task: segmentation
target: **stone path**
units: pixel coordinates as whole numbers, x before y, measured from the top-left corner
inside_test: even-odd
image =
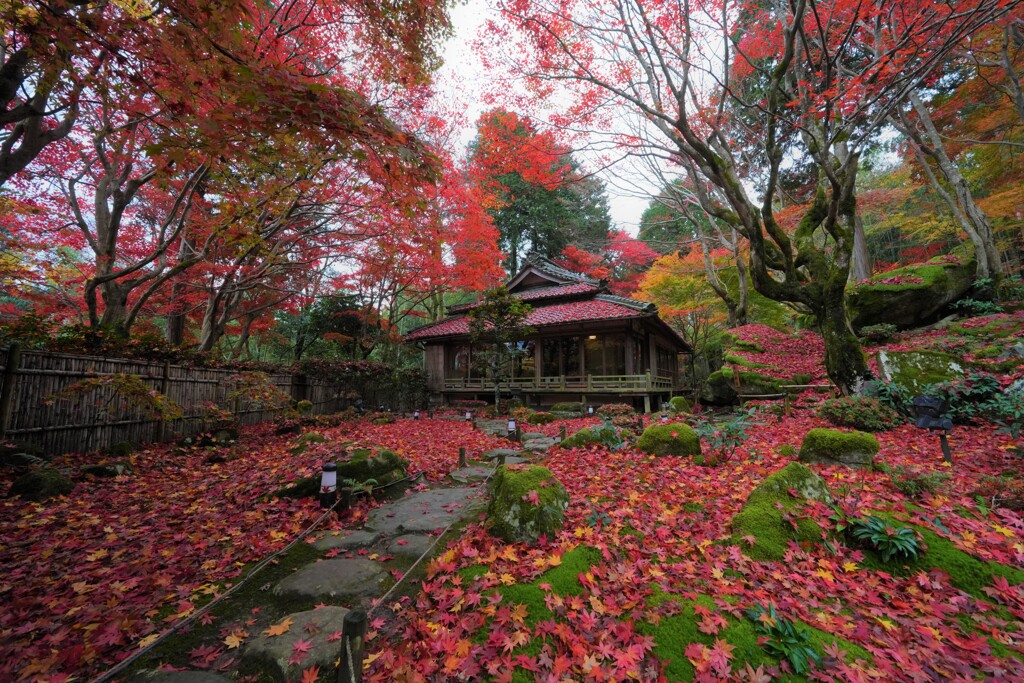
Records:
[[[485,483],[503,456],[506,465],[532,461],[558,441],[539,433],[525,433],[522,445],[483,453],[480,459],[450,473],[445,482],[372,509],[361,529],[327,532],[310,545],[327,556],[304,566],[267,588],[274,599],[306,605],[318,604],[318,608],[290,613],[275,623],[290,620],[288,629],[279,636],[256,635],[246,640],[242,648],[238,674],[254,674],[277,681],[299,680],[302,670],[317,665],[322,672],[332,672],[343,648],[340,633],[345,615],[352,608],[367,608],[393,584],[392,568],[398,576],[426,552],[434,556],[444,549],[441,544],[434,545],[437,536],[451,525],[474,520],[485,508],[488,501]],[[141,671],[130,678],[131,683],[224,683],[231,679],[206,671]],[[478,421],[479,428],[504,437],[506,421]],[[298,640],[306,650],[299,664],[291,664]]]

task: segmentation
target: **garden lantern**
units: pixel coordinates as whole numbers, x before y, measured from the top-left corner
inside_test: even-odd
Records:
[[[923,395],[915,398],[912,405],[913,411],[916,417],[916,426],[921,429],[925,429],[935,432],[939,432],[940,445],[945,461],[951,463],[951,453],[947,437],[953,426],[952,420],[942,416],[945,411],[945,403],[942,399],[932,396]]]
[[[594,409],[593,405],[588,405],[588,415],[592,416],[594,413]]]
[[[516,429],[517,427],[515,418],[509,418],[507,426],[508,434],[508,438],[515,439],[516,435]]]
[[[328,463],[323,465],[322,472],[320,494],[320,507],[327,509],[331,508],[336,504],[337,490],[337,465],[334,463]]]
[[[420,418],[420,412],[418,409],[414,411],[413,418],[415,420],[419,420]]]
[[[667,423],[668,421],[668,414],[666,413],[662,413],[660,417],[660,421],[663,423]]]
[[[465,418],[466,422],[471,422],[473,418],[471,410],[467,409],[465,413]]]

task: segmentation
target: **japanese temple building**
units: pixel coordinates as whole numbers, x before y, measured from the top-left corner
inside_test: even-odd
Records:
[[[531,253],[521,271],[507,282],[507,289],[533,307],[526,323],[533,332],[520,343],[521,353],[510,382],[505,378],[502,388],[511,390],[529,406],[548,406],[557,402],[577,401],[594,404],[627,403],[650,412],[679,390],[678,355],[690,352],[686,342],[659,317],[655,305],[609,294],[605,282],[563,269],[547,259]],[[494,382],[474,359],[474,347],[471,341],[467,313],[475,303],[450,307],[446,319],[416,328],[407,334],[406,342],[423,345],[428,387],[432,400],[446,403],[467,399],[493,400]]]

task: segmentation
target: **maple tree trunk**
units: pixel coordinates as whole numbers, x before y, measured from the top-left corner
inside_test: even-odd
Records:
[[[850,271],[850,282],[860,282],[870,277],[873,269],[873,265],[867,243],[862,219],[859,211],[854,218],[854,241],[851,266]]]
[[[739,249],[739,236],[734,229],[733,242],[734,245],[733,250],[737,269],[738,283],[738,293],[739,297],[736,314],[737,324],[741,326],[747,324],[749,304],[749,273],[747,265],[742,256]]]
[[[829,378],[839,389],[843,395],[849,395],[857,391],[864,382],[872,377],[859,342],[851,327],[845,303],[845,287],[832,287],[826,289],[820,309],[816,311],[825,349],[825,364]]]

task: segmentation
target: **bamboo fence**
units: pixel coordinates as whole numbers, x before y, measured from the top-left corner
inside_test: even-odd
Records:
[[[120,442],[142,443],[175,439],[207,431],[211,428],[211,406],[231,411],[237,424],[250,425],[274,419],[288,408],[268,409],[233,396],[240,376],[237,370],[193,367],[157,362],[20,350],[16,345],[0,350],[0,440],[30,443],[51,454],[103,449]],[[312,414],[326,414],[345,409],[357,395],[369,408],[377,405],[381,397],[392,401],[406,394],[370,380],[334,382],[287,372],[267,373],[268,382],[295,401],[306,400],[313,404]],[[174,401],[183,409],[184,417],[166,422],[121,399],[108,387],[69,397],[60,397],[67,388],[84,379],[111,376],[117,374],[135,375],[149,387]],[[384,404],[392,409],[405,409],[413,406]]]

